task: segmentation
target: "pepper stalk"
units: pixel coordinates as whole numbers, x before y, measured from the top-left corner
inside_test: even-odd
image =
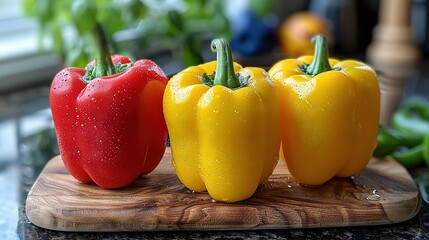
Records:
[[[333,70],[339,70],[339,68],[333,68],[330,66],[329,59],[329,54],[328,43],[326,37],[322,35],[317,35],[312,38],[312,42],[315,46],[314,56],[312,62],[309,64],[305,64],[301,66],[300,65],[301,72],[302,71],[306,74],[311,76],[315,76],[321,73]]]
[[[96,22],[93,32],[91,33],[95,46],[96,57],[95,60],[95,66],[91,65],[87,65],[85,68],[86,70],[85,74],[81,79],[87,84],[92,80],[99,77],[105,76],[109,76],[117,74],[127,69],[131,66],[131,63],[125,64],[119,63],[113,64],[110,53],[108,47],[108,42],[105,35],[104,31],[100,23]]]
[[[213,74],[209,76],[204,73],[202,80],[204,84],[211,86],[220,85],[233,89],[242,87],[246,85],[250,76],[243,76],[238,73],[234,73],[234,64],[231,50],[230,46],[226,40],[222,39],[214,39],[211,44],[212,51],[217,53],[216,70]]]
[[[96,64],[95,66],[93,75],[96,77],[106,76],[113,75],[117,73],[115,68],[111,59],[111,56],[108,49],[108,43],[103,29],[100,23],[97,22],[95,25],[95,32],[94,37],[96,40],[97,45],[96,52]]]

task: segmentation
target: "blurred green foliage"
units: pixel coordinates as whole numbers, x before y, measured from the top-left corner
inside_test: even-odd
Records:
[[[225,16],[223,7],[226,0],[205,1],[201,0],[60,0],[23,0],[23,8],[26,15],[35,17],[40,23],[39,46],[42,50],[46,41],[52,41],[53,51],[65,60],[65,66],[84,67],[93,57],[94,46],[91,39],[91,32],[96,21],[101,23],[105,31],[112,53],[126,54],[135,60],[147,56],[146,51],[151,52],[155,49],[171,51],[173,58],[183,61],[185,67],[201,63],[201,47],[204,34],[208,34],[212,37],[222,37],[230,40],[230,28],[228,20]]]
[[[44,128],[37,132],[20,140],[20,149],[22,156],[26,158],[26,163],[30,166],[38,170],[40,170],[46,163],[50,159],[59,154],[56,135],[53,128]]]

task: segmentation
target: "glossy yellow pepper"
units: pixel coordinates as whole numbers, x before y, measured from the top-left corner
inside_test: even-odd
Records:
[[[349,177],[363,170],[369,161],[376,146],[377,134],[379,122],[380,94],[377,77],[373,69],[361,62],[350,60],[340,61],[328,58],[328,50],[326,39],[321,35],[317,35],[313,40],[315,44],[315,56],[306,56],[295,59],[288,59],[278,62],[268,72],[278,89],[280,98],[281,132],[282,148],[287,165],[292,175],[302,184],[315,185],[323,184],[335,176],[340,177]]]
[[[268,179],[277,163],[280,140],[279,125],[279,106],[277,90],[266,72],[260,68],[243,68],[238,64],[233,62],[231,51],[227,42],[221,39],[215,39],[212,43],[212,50],[217,52],[217,61],[211,62],[188,68],[172,77],[165,90],[163,104],[165,117],[169,132],[173,165],[180,181],[189,189],[198,192],[207,190],[213,199],[226,202],[235,202],[251,197],[257,189],[258,185]]]

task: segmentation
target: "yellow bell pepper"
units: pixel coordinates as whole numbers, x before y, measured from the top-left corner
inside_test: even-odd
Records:
[[[268,179],[277,163],[280,140],[279,125],[279,106],[277,90],[266,72],[260,68],[243,68],[238,64],[232,61],[232,54],[228,43],[222,39],[214,39],[211,46],[213,51],[217,51],[217,61],[190,67],[172,77],[165,90],[163,104],[165,117],[169,132],[173,165],[179,179],[187,188],[196,192],[207,191],[214,200],[229,202],[235,202],[251,197],[255,192],[259,184]]]
[[[284,157],[291,174],[302,184],[313,185],[320,185],[335,177],[349,177],[364,169],[371,157],[377,143],[377,134],[379,122],[380,94],[377,77],[375,71],[363,63],[351,60],[340,61],[328,58],[327,40],[321,35],[316,35],[313,40],[315,44],[315,56],[306,56],[295,59],[286,59],[275,64],[269,71],[270,76],[278,88],[280,99],[281,138]]]

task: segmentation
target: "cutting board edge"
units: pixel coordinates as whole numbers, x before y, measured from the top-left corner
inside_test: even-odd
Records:
[[[173,231],[210,231],[233,230],[254,230],[295,229],[318,228],[343,227],[364,226],[383,225],[403,222],[413,218],[419,213],[421,205],[421,198],[418,189],[416,196],[409,200],[417,201],[418,205],[404,217],[400,219],[384,219],[379,221],[365,222],[351,222],[342,225],[338,224],[334,224],[330,225],[325,223],[323,226],[318,226],[321,224],[297,225],[282,225],[280,224],[275,226],[263,225],[259,225],[255,226],[251,225],[247,227],[242,227],[245,225],[236,226],[232,225],[227,228],[223,228],[214,226],[206,229],[198,228],[198,226],[182,227],[168,225],[164,226],[158,224],[156,228],[126,229],[103,229],[83,228],[79,229],[71,227],[62,227],[58,225],[58,220],[62,217],[58,214],[55,218],[55,214],[48,218],[43,220],[38,217],[38,213],[46,213],[46,211],[54,212],[59,210],[57,209],[49,209],[38,206],[32,206],[30,203],[33,198],[37,198],[44,197],[41,195],[34,195],[33,191],[35,184],[30,189],[26,202],[25,210],[29,220],[35,225],[39,227],[55,231],[82,232],[128,232]],[[54,160],[58,158],[61,162],[60,155],[50,160],[46,165],[42,172],[47,168],[54,164],[56,164]],[[75,226],[85,225],[85,221],[76,221],[72,223]],[[41,176],[40,174],[36,181],[37,182]]]
[[[407,199],[406,202],[400,201],[396,202],[397,203],[401,203],[401,205],[405,205],[406,203],[415,202],[408,205],[412,206],[416,206],[412,210],[407,213],[409,214],[403,214],[400,218],[395,216],[394,211],[390,210],[389,207],[382,203],[381,205],[387,217],[394,223],[398,223],[407,221],[411,219],[417,215],[420,211],[422,203],[422,199],[420,194],[421,193],[417,192],[416,196],[412,198]],[[392,201],[391,205],[392,205],[396,204]]]
[[[258,231],[277,230],[300,229],[309,229],[332,228],[358,227],[371,226],[378,226],[401,223],[411,219],[416,215],[410,215],[410,217],[401,221],[387,221],[383,220],[370,222],[351,222],[347,224],[324,224],[323,226],[319,224],[297,225],[277,224],[279,225],[259,225],[255,226],[253,225],[245,226],[241,225],[237,226],[219,226],[213,225],[209,228],[201,228],[194,225],[189,227],[165,225],[167,226],[159,225],[155,228],[145,228],[139,227],[138,229],[126,228],[101,228],[96,225],[92,225],[92,227],[85,228],[80,226],[89,226],[85,221],[75,222],[69,226],[59,226],[55,224],[51,224],[56,221],[53,219],[46,219],[50,221],[39,221],[39,218],[32,218],[30,213],[28,217],[31,222],[38,227],[54,231],[75,232],[160,232],[183,231],[252,231],[256,230]]]
[[[260,224],[255,226],[251,224],[247,226],[243,225],[234,226],[234,225],[225,226],[213,225],[209,228],[204,229],[194,225],[178,224],[182,226],[172,225],[167,225],[157,224],[155,228],[145,228],[140,226],[136,229],[128,228],[102,228],[97,225],[105,223],[103,222],[88,225],[88,220],[82,217],[80,221],[66,222],[61,227],[60,223],[62,223],[60,214],[57,213],[58,209],[49,206],[34,206],[30,203],[33,196],[29,196],[29,200],[26,201],[25,211],[30,222],[39,227],[49,230],[71,232],[149,232],[188,231],[212,231],[245,230],[270,230],[293,229],[327,228],[332,228],[372,226],[376,226],[400,223],[410,220],[419,213],[422,200],[418,194],[417,199],[418,203],[414,209],[407,216],[400,219],[396,218],[396,219],[387,218],[387,219],[369,222],[359,221],[341,224],[335,223],[330,224],[325,222],[323,225],[319,224],[306,224],[302,225],[298,224],[294,225],[281,224],[275,225],[264,225]],[[45,217],[48,211],[50,217]],[[43,198],[43,196],[36,196],[36,198]],[[38,217],[39,216],[44,216],[44,218]]]

